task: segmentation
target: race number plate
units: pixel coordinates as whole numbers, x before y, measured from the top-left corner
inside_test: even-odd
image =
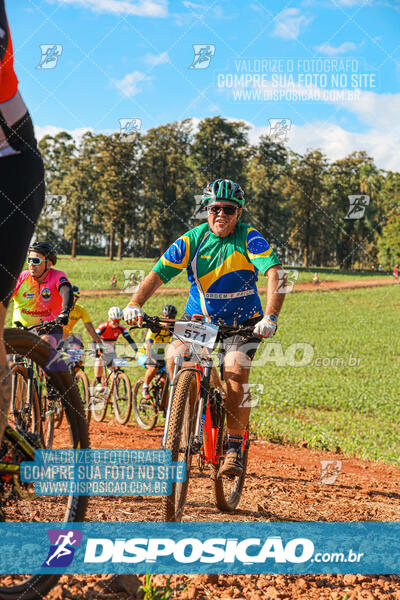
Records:
[[[188,342],[194,342],[211,349],[214,347],[216,340],[219,327],[216,325],[208,323],[202,323],[187,321],[176,321],[174,329],[174,334],[183,341]]]

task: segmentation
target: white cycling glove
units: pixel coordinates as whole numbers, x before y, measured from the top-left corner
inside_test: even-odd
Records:
[[[142,309],[139,305],[128,305],[123,311],[123,317],[127,324],[135,326],[135,325],[142,326],[143,319],[144,313]]]
[[[254,328],[254,334],[255,334],[264,338],[269,338],[273,337],[277,329],[277,316],[273,314],[263,316],[263,319],[256,324]]]

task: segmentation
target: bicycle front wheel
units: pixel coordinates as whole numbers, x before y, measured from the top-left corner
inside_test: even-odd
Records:
[[[89,383],[88,378],[85,372],[80,369],[75,373],[75,379],[83,406],[85,415],[89,425],[91,413],[89,409],[90,396]]]
[[[131,415],[132,403],[132,392],[130,380],[127,374],[123,372],[118,372],[115,378],[114,385],[113,404],[115,417],[118,422],[123,425],[127,423]]]
[[[29,395],[28,373],[26,367],[21,364],[15,363],[10,366],[12,386],[12,394],[10,410],[8,418],[9,424],[17,429],[30,432],[39,435],[40,433],[40,408],[35,386],[33,384]]]
[[[98,384],[96,378],[92,382],[90,398],[90,410],[94,420],[97,422],[102,422],[106,415],[108,403],[108,390],[97,392],[96,388]]]
[[[162,516],[164,521],[181,521],[186,501],[191,467],[193,442],[195,423],[195,408],[198,388],[197,387],[196,374],[190,371],[186,371],[179,378],[172,400],[172,404],[165,448],[172,450],[172,461],[183,461],[186,465],[186,478],[184,482],[173,483],[171,495],[162,497]]]
[[[53,448],[62,449],[84,449],[89,447],[88,428],[76,386],[65,365],[65,370],[53,370],[48,366],[53,352],[49,345],[35,335],[16,329],[5,329],[4,335],[7,353],[27,356],[36,364],[46,370],[46,376],[62,398],[65,417],[53,440]],[[80,522],[84,520],[88,497],[75,495],[55,496],[35,495],[32,484],[19,481],[19,476],[15,475],[13,479],[7,482],[3,481],[3,489],[0,499],[2,513],[6,521],[30,522],[35,521],[61,523]],[[44,597],[59,579],[60,575],[0,575],[0,600],[34,600]],[[2,450],[18,461],[19,453],[19,446],[5,435]],[[31,437],[26,438],[32,443]]]
[[[214,485],[214,497],[217,508],[222,511],[231,512],[235,510],[240,500],[243,489],[246,473],[248,457],[249,443],[248,431],[247,433],[247,440],[244,448],[242,452],[242,459],[243,471],[241,475],[231,478],[218,475],[219,464],[212,466],[212,477]],[[225,410],[224,408],[221,420],[223,426],[219,428],[216,446],[216,455],[221,463],[227,452],[228,439]]]
[[[144,378],[140,378],[135,384],[133,392],[133,410],[136,421],[141,428],[145,430],[152,430],[155,426],[157,422],[158,410],[156,407],[156,400],[152,392],[152,387],[149,388],[150,399],[143,398],[142,387],[144,382]]]

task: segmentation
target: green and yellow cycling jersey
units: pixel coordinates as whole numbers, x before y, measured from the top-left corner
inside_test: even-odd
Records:
[[[239,324],[250,318],[262,316],[263,312],[256,285],[259,270],[264,275],[273,265],[279,265],[280,261],[261,233],[249,225],[238,222],[234,231],[226,237],[220,237],[214,234],[206,223],[194,228],[186,233],[167,249],[153,269],[165,284],[183,269],[187,269],[188,279],[191,284],[189,295],[185,310],[189,315],[202,314],[212,323],[222,319],[228,324],[232,324],[236,317]]]

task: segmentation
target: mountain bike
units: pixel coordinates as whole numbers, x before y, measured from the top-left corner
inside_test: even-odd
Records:
[[[34,459],[35,449],[44,447],[42,436],[33,432],[28,420],[15,420],[15,427],[7,424],[0,448],[0,520],[27,522],[38,521],[59,523],[80,522],[84,520],[88,497],[82,496],[35,496],[33,484],[21,482],[19,476],[21,462]],[[43,370],[45,378],[49,381],[62,401],[65,417],[61,426],[53,440],[52,448],[67,449],[75,448],[83,449],[89,447],[88,428],[79,394],[67,367],[58,353],[39,337],[27,331],[16,329],[5,329],[4,335],[7,353],[31,360],[34,372],[38,368]],[[0,600],[32,600],[44,597],[55,584],[61,575],[0,575]],[[25,377],[21,381],[28,385]],[[26,430],[24,424],[31,428]]]
[[[178,355],[175,359],[174,371],[169,396],[162,446],[172,451],[172,461],[183,461],[186,465],[186,481],[172,484],[172,494],[162,498],[162,515],[164,521],[181,521],[186,501],[192,466],[192,458],[196,455],[201,471],[205,465],[210,465],[216,506],[222,511],[234,511],[239,502],[245,479],[250,441],[247,430],[245,434],[242,447],[242,457],[243,471],[241,475],[232,478],[220,477],[217,472],[227,453],[226,394],[222,361],[220,361],[220,375],[216,370],[210,353],[216,346],[222,335],[241,335],[244,342],[255,337],[252,327],[244,327],[237,324],[226,326],[221,319],[218,325],[198,322],[196,315],[192,321],[170,322],[169,327],[174,336],[187,344],[188,349],[184,355]],[[152,331],[157,332],[161,327],[159,318],[145,315],[143,321]],[[163,326],[165,330],[167,320],[163,319]]]
[[[39,365],[34,363],[30,357],[13,355],[13,360],[10,365],[11,375],[11,408],[10,413],[11,423],[21,428],[23,421],[25,429],[41,436],[44,446],[51,449],[54,435],[54,429],[61,424],[62,416],[62,401],[56,389],[52,385],[45,372]],[[35,332],[40,335],[50,332],[57,323],[56,319],[55,321],[42,322],[29,327],[25,327],[17,321],[16,326],[26,331]]]
[[[165,373],[165,366],[157,371],[156,375],[149,385],[149,394],[150,398],[146,399],[142,393],[142,387],[145,379],[142,377],[135,383],[133,391],[133,412],[138,425],[145,430],[152,430],[155,426],[157,422],[160,410],[166,410],[168,395],[169,381]]]
[[[112,403],[116,420],[121,424],[126,424],[130,417],[132,406],[132,392],[130,379],[127,374],[123,371],[122,367],[130,365],[128,361],[135,360],[127,355],[119,358],[115,358],[111,367],[104,366],[104,373],[101,386],[101,390],[96,389],[99,385],[95,377],[92,381],[90,403],[90,410],[95,421],[99,422],[103,421],[106,415],[108,405]]]

